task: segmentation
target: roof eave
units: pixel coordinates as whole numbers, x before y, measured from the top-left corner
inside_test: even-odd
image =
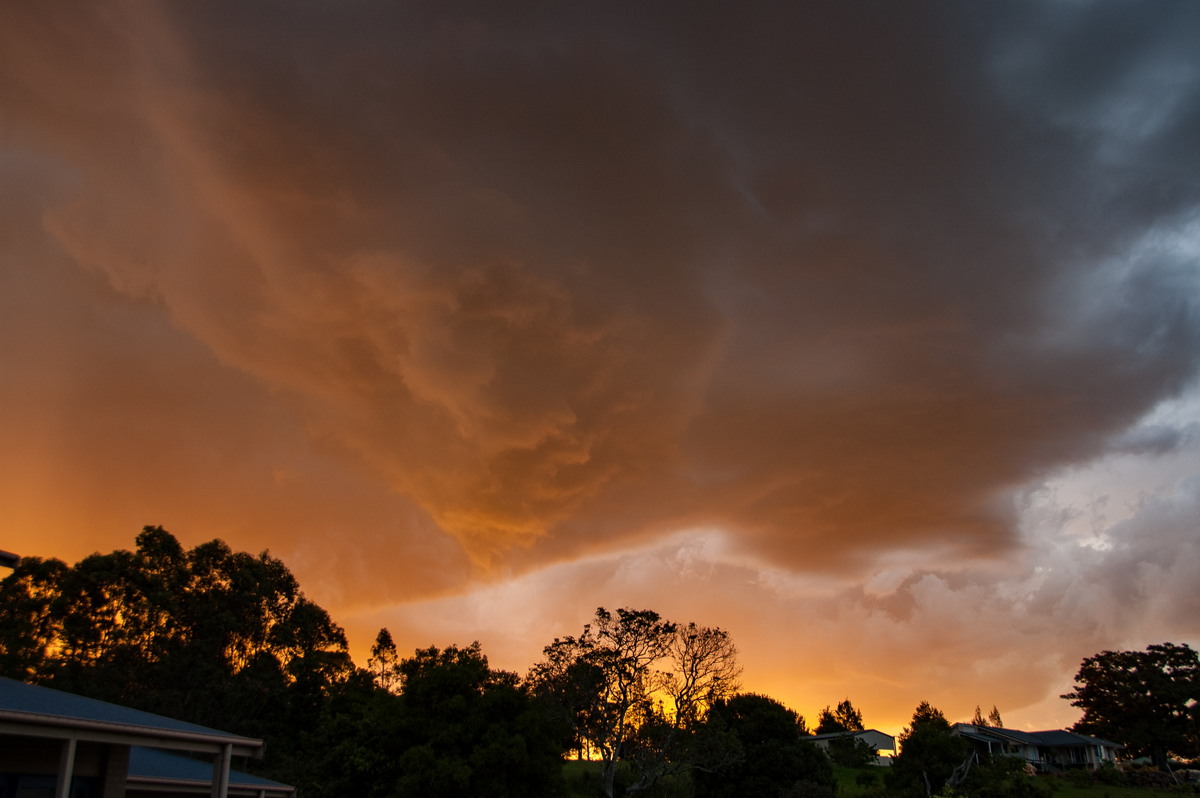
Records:
[[[149,745],[160,748],[210,753],[218,753],[226,746],[230,746],[234,755],[259,757],[264,743],[260,740],[233,735],[208,734],[178,730],[109,722],[11,710],[0,710],[0,734],[19,734],[56,738],[73,738],[137,745]]]

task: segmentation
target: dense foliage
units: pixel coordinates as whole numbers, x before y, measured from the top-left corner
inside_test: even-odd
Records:
[[[237,553],[216,539],[186,552],[172,535],[158,527],[146,527],[138,537],[136,550],[93,555],[70,567],[59,561],[25,557],[0,584],[0,674],[267,740],[265,761],[247,766],[299,787],[308,798],[354,795],[405,798],[409,796],[554,796],[561,791],[561,762],[566,737],[511,673],[491,670],[479,646],[424,649],[401,661],[386,629],[378,636],[369,672],[353,667],[344,633],[319,606],[305,598],[289,569],[267,554]]]
[[[860,731],[864,730],[862,715],[860,711],[855,708],[848,698],[838,703],[836,708],[832,710],[827,706],[818,714],[818,725],[814,734],[821,734]]]
[[[402,658],[387,628],[379,631],[364,670],[353,665],[344,633],[323,609],[305,597],[288,568],[268,554],[235,552],[219,539],[186,550],[162,527],[145,527],[134,550],[92,555],[71,566],[54,559],[24,558],[0,584],[0,674],[267,740],[267,759],[243,766],[297,786],[306,798],[354,795],[370,798],[564,796],[563,763],[567,751],[600,759],[595,790],[605,796],[691,792],[698,798],[746,795],[832,797],[836,791],[832,764],[861,769],[875,753],[851,733],[863,730],[862,714],[847,699],[820,712],[817,733],[845,733],[830,743],[828,755],[807,741],[805,719],[767,696],[738,693],[737,649],[725,630],[667,621],[651,610],[599,610],[580,635],[554,639],[526,678],[491,668],[479,645],[425,648]],[[1105,651],[1084,660],[1068,698],[1085,713],[1074,730],[1126,744],[1133,754],[1194,756],[1200,753],[1200,659],[1190,647],[1163,643],[1143,652]],[[954,793],[977,798],[1036,798],[1039,792],[1017,759],[973,757],[939,710],[923,702],[900,737],[900,750],[886,776],[886,794],[908,798]],[[1002,725],[994,706],[987,724]]]
[[[1124,744],[1130,754],[1151,757],[1159,767],[1165,766],[1168,754],[1187,758],[1200,756],[1200,655],[1188,646],[1166,643],[1148,646],[1145,651],[1104,651],[1083,660],[1075,679],[1076,689],[1062,696],[1084,711],[1082,719],[1073,727],[1075,731]]]
[[[472,796],[483,798],[536,795],[552,798],[563,793],[562,767],[563,740],[543,711],[519,683],[515,674],[491,669],[477,642],[467,647],[428,648],[398,662],[397,670],[403,686],[397,694],[377,687],[364,672],[352,687],[339,693],[328,707],[324,718],[313,735],[312,758],[304,764],[304,781],[320,795],[377,798],[454,798]]]
[[[940,794],[963,774],[968,755],[967,744],[963,739],[952,734],[950,725],[941,711],[933,707],[927,702],[922,702],[915,710],[910,724],[899,736],[900,751],[894,759],[886,778],[887,787],[895,795],[916,797]]]
[[[548,705],[556,708],[557,717],[569,730],[572,746],[579,752],[601,760],[601,791],[608,798],[616,793],[618,767],[625,763],[636,775],[625,788],[626,795],[650,789],[660,779],[720,760],[723,754],[703,732],[703,722],[712,703],[736,691],[740,671],[733,642],[724,630],[670,622],[650,610],[618,609],[615,614],[601,607],[579,635],[556,639],[544,649],[545,659],[532,668],[527,679],[532,689]]]
[[[146,527],[137,539],[137,550],[90,555],[71,568],[59,561],[25,557],[0,586],[0,671],[5,675],[250,736],[274,739],[266,766],[270,772],[286,772],[295,752],[292,729],[309,727],[315,721],[325,700],[354,671],[344,634],[323,609],[305,598],[289,569],[266,553],[256,556],[232,551],[216,539],[186,552],[174,537],[160,527]]]
[[[762,695],[743,693],[715,702],[709,712],[708,725],[712,735],[725,734],[731,742],[735,752],[734,763],[717,770],[699,770],[694,775],[696,798],[739,798],[743,796],[774,796],[799,785],[816,785],[832,792],[834,783],[832,766],[829,759],[814,744],[804,741],[805,732],[803,718],[773,699]]]

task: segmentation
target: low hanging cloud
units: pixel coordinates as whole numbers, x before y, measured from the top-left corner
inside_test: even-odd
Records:
[[[983,9],[934,4],[806,4],[802,8],[511,4],[129,3],[82,8],[70,3],[9,4],[0,14],[0,170],[20,190],[0,196],[8,338],[22,342],[4,363],[21,385],[22,451],[39,453],[10,491],[22,520],[64,528],[89,517],[117,525],[148,511],[274,549],[342,602],[363,609],[452,594],[478,575],[497,580],[647,551],[685,530],[719,530],[722,568],[863,586],[838,626],[955,628],[948,606],[992,607],[1002,587],[961,574],[1032,568],[1024,500],[1035,485],[1114,453],[1162,459],[1186,447],[1185,424],[1136,425],[1162,403],[1194,390],[1200,339],[1196,234],[1200,227],[1200,71],[1194,45],[1200,14],[1195,3],[1161,4],[1151,14],[1112,4],[1011,4]],[[1096,576],[1131,602],[1103,605],[1116,626],[1140,623],[1146,579],[1184,588],[1185,562],[1160,562],[1112,544],[1041,575],[1002,582],[1051,627],[1098,605],[1081,589]],[[1184,546],[1190,531],[1148,505],[1136,517]],[[85,497],[56,507],[35,484]]]
[[[1071,724],[1079,715],[1059,696],[1069,690],[1081,660],[1105,648],[1139,649],[1160,640],[1195,640],[1200,631],[1200,604],[1193,587],[1200,578],[1200,543],[1196,526],[1200,481],[1195,475],[1174,479],[1186,459],[1149,465],[1113,457],[1085,473],[1063,473],[1029,494],[1023,502],[1020,552],[1006,561],[937,568],[894,552],[878,557],[870,579],[816,578],[739,556],[737,544],[717,529],[683,531],[639,547],[560,564],[461,594],[350,616],[350,626],[364,638],[382,625],[421,646],[433,641],[481,639],[497,665],[524,672],[554,636],[577,633],[596,606],[652,606],[676,621],[695,620],[735,631],[750,687],[777,697],[814,721],[819,709],[848,696],[867,712],[869,724],[895,731],[907,721],[917,703],[926,699],[955,719],[969,718],[975,706],[998,706],[1014,728],[1045,728]],[[1099,510],[1065,500],[1077,482],[1107,482],[1114,474],[1127,485],[1142,482],[1150,469],[1167,486],[1151,492],[1134,489],[1135,501]],[[1184,449],[1194,459],[1195,441]]]

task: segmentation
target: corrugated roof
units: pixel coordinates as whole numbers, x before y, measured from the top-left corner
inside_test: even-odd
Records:
[[[142,746],[131,746],[128,776],[132,779],[159,781],[178,781],[208,784],[212,782],[212,763],[185,756]],[[290,793],[294,788],[288,785],[258,776],[231,769],[229,775],[230,787],[242,787]]]
[[[838,732],[807,735],[800,739],[811,742],[818,741],[832,740],[848,736],[859,737],[868,734],[874,734],[894,740],[893,736],[874,729],[866,729],[850,732]]]
[[[1055,746],[1101,745],[1119,748],[1124,746],[1116,743],[1065,730],[1051,730],[1028,732],[1012,729],[959,723],[954,725],[956,730],[961,735],[975,739],[985,740],[989,738],[1000,738],[1031,746]]]
[[[130,730],[151,730],[181,735],[196,735],[219,738],[226,742],[256,748],[261,747],[261,741],[182,721],[42,686],[28,684],[0,676],[0,712],[19,712],[67,721],[76,720],[126,727]]]
[[[1085,744],[1096,745],[1102,745],[1112,747],[1123,747],[1121,744],[1082,734],[1065,730],[1048,730],[1033,733],[1047,745],[1059,746],[1068,745],[1081,745]]]

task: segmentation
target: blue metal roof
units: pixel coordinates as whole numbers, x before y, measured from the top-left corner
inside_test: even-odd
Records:
[[[0,676],[0,711],[20,712],[67,720],[80,720],[167,732],[217,737],[232,742],[259,748],[261,741],[174,719],[37,685],[32,685]]]
[[[131,746],[128,774],[130,778],[160,781],[179,781],[211,783],[213,768],[211,763],[186,756],[141,746]],[[230,786],[289,792],[293,790],[291,786],[258,776],[231,769],[229,773]]]

